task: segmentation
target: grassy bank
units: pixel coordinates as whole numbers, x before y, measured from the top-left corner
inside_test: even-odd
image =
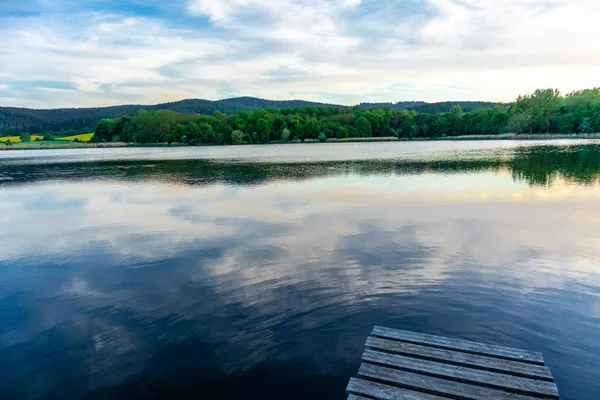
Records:
[[[545,140],[568,139],[600,139],[600,133],[580,134],[516,134],[483,135],[454,136],[425,138],[421,137],[413,138],[379,137],[367,138],[328,139],[325,143],[369,142],[416,141],[455,141],[478,140]],[[274,144],[291,143],[303,143],[300,141],[292,141],[288,142],[278,141],[273,141]],[[310,140],[305,140],[304,143],[319,143],[318,140],[312,139]]]
[[[508,134],[488,135],[476,135],[468,136],[446,137],[431,139],[428,140],[542,140],[565,139],[600,139],[600,133],[572,134],[522,134],[506,133]],[[416,139],[420,141],[424,139]]]

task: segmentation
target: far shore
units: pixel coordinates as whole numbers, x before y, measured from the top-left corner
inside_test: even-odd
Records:
[[[454,136],[430,138],[425,138],[421,137],[412,139],[407,138],[385,137],[334,139],[329,139],[322,144],[333,143],[381,142],[403,142],[426,141],[448,141],[489,140],[545,140],[568,139],[600,139],[600,133],[590,133],[588,134],[509,134],[487,135]],[[20,143],[9,145],[4,145],[0,142],[0,151],[21,150],[66,149],[116,148],[129,147],[195,147],[180,143],[156,143],[148,144],[119,142],[103,143],[69,143],[63,144],[30,142],[25,144]],[[313,139],[311,140],[299,141],[272,141],[267,144],[290,144],[313,143],[323,143]]]

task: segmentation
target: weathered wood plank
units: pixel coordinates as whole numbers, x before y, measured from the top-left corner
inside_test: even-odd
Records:
[[[359,377],[410,389],[448,398],[466,400],[534,400],[531,396],[510,393],[495,389],[463,383],[395,369],[378,366],[366,363],[362,363],[358,372]]]
[[[447,398],[443,398],[438,396],[425,393],[383,384],[352,377],[347,387],[346,392],[350,394],[348,400],[354,395],[353,400],[364,399],[366,398],[359,396],[363,395],[380,400],[447,400]]]
[[[350,394],[347,399],[348,400],[373,400],[364,397],[353,395],[355,394]]]
[[[373,336],[439,348],[464,352],[468,353],[488,356],[540,365],[544,365],[544,361],[542,355],[537,352],[523,350],[500,346],[491,345],[463,340],[431,335],[375,326],[372,332]]]
[[[374,337],[367,337],[366,348],[372,349],[389,353],[414,357],[433,361],[437,361],[461,366],[475,368],[533,379],[538,379],[553,382],[553,377],[549,368],[532,364],[506,360],[497,358],[466,353],[409,343],[396,341]]]
[[[540,397],[559,398],[558,391],[555,384],[551,382],[512,376],[499,373],[480,370],[432,361],[385,353],[372,350],[367,350],[363,353],[362,360],[367,362],[403,370],[404,371],[419,373],[436,377],[490,387],[511,392]]]

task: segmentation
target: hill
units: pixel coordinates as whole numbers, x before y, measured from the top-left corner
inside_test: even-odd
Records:
[[[346,106],[298,100],[268,100],[251,97],[241,97],[215,101],[199,99],[190,99],[153,105],[127,105],[87,108],[37,109],[6,107],[0,107],[0,136],[18,135],[22,132],[28,132],[32,134],[47,132],[57,133],[65,136],[93,131],[98,120],[107,117],[111,118],[128,115],[133,115],[138,111],[143,109],[148,111],[169,110],[184,113],[212,114],[216,111],[227,113],[273,108],[278,109],[306,107],[330,107],[341,108]],[[413,109],[419,112],[430,113],[448,112],[454,104],[459,104],[463,107],[463,111],[469,111],[478,107],[492,108],[496,103],[478,102],[454,102],[428,103],[420,101],[410,101],[393,103],[361,103],[357,107],[366,109],[381,107],[387,107],[395,109]]]
[[[360,103],[357,107],[368,109],[373,108],[378,108],[382,107],[401,110],[402,109],[413,108],[428,104],[427,102],[421,101],[405,101],[403,102],[398,102],[394,103],[392,102],[370,103]]]
[[[288,108],[317,106],[342,107],[337,105],[297,100],[277,101],[248,97],[241,97],[215,101],[196,99],[190,99],[153,105],[125,105],[105,107],[83,108],[35,109],[8,107],[0,107],[0,136],[17,135],[24,131],[34,134],[44,132],[62,132],[66,134],[83,133],[93,131],[98,120],[107,117],[116,117],[128,115],[133,115],[138,111],[143,109],[148,111],[169,110],[184,113],[212,114],[216,111],[227,113],[232,113],[263,108]]]
[[[449,112],[453,106],[457,105],[461,106],[463,112],[467,112],[472,111],[478,108],[492,108],[497,105],[497,103],[489,102],[467,101],[458,101],[454,102],[446,102],[426,103],[414,106],[415,107],[407,107],[421,113],[437,114],[438,113]]]

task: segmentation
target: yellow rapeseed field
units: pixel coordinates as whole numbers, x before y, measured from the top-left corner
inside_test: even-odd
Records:
[[[11,136],[7,137],[0,137],[0,141],[3,142],[10,140],[13,143],[17,143],[21,142],[20,137],[18,136]],[[33,141],[37,138],[43,139],[42,138],[44,137],[37,135],[32,135],[31,137],[31,141]]]
[[[66,137],[56,138],[56,140],[61,140],[72,141],[76,139],[76,138],[80,140],[81,141],[85,142],[89,141],[94,134],[95,133],[85,133],[87,134],[82,134],[71,136]]]

